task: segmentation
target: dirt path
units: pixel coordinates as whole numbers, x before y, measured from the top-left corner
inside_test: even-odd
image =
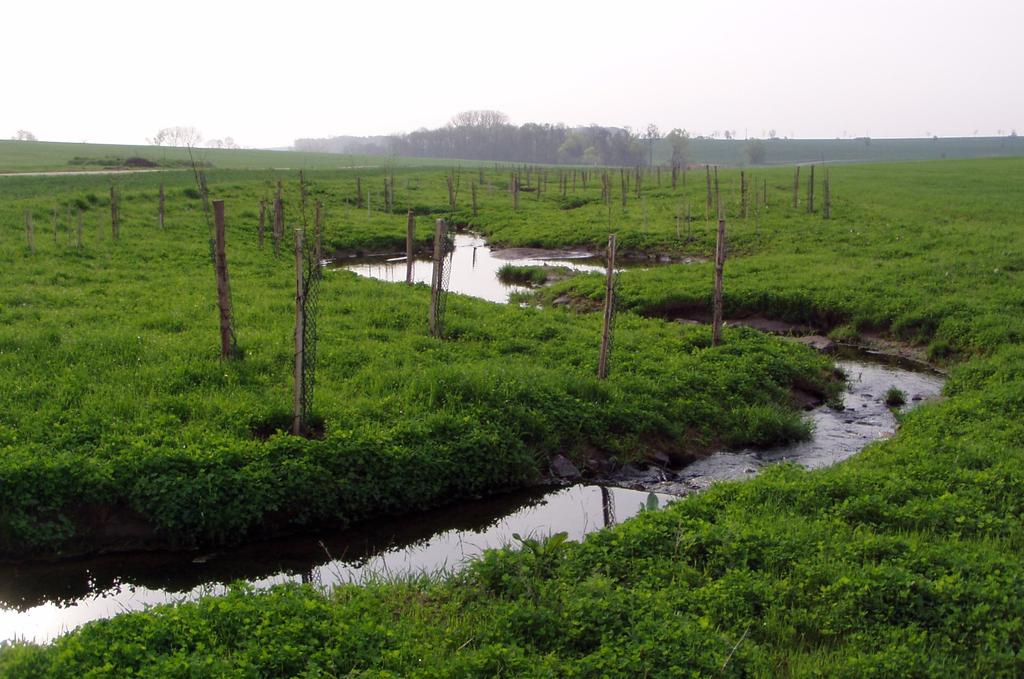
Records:
[[[187,169],[189,168],[128,168],[125,169],[83,170],[67,170],[20,172],[12,172],[0,173],[0,177],[43,176],[64,176],[87,175],[126,174],[137,173],[158,172]]]

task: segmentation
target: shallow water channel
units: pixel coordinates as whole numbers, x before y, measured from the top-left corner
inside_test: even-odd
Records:
[[[883,402],[888,388],[897,387],[907,395],[906,409],[939,396],[944,378],[920,365],[850,349],[837,354],[836,364],[846,372],[848,388],[840,410],[821,405],[807,413],[815,429],[810,441],[764,450],[720,451],[677,471],[656,467],[628,468],[597,485],[580,484],[556,489],[532,489],[405,516],[366,522],[345,530],[328,526],[300,535],[209,552],[123,554],[51,563],[0,564],[0,640],[23,639],[45,642],[84,623],[157,604],[181,601],[224,592],[227,584],[241,579],[260,589],[284,582],[309,582],[324,586],[420,573],[457,570],[481,551],[514,542],[513,534],[541,537],[565,530],[572,540],[637,514],[651,499],[652,491],[659,506],[718,481],[749,478],[768,464],[787,460],[812,469],[845,460],[872,441],[894,434],[897,420]],[[495,273],[505,263],[565,266],[587,271],[604,269],[586,253],[517,250],[493,252],[479,236],[457,233],[450,261],[452,291],[504,303],[520,287],[500,284]],[[377,259],[345,261],[343,266],[361,275],[404,282],[406,262]],[[429,282],[432,268],[429,261],[415,262],[415,281]]]
[[[224,592],[227,583],[243,579],[259,589],[286,582],[309,582],[324,586],[411,574],[458,570],[467,560],[487,549],[514,543],[513,533],[526,537],[544,537],[564,530],[577,541],[587,533],[635,516],[650,500],[650,493],[612,487],[577,485],[555,489],[537,489],[498,496],[407,516],[367,522],[348,530],[325,528],[308,534],[210,552],[128,554],[58,562],[0,566],[0,641],[16,639],[47,641],[86,622],[161,603],[176,602]],[[658,495],[659,506],[674,499],[668,495]]]
[[[546,250],[526,248],[492,249],[481,236],[470,233],[455,233],[454,248],[444,262],[449,271],[449,291],[481,298],[489,301],[502,303],[507,302],[511,293],[527,291],[526,287],[501,282],[496,275],[502,266],[510,263],[520,266],[544,266],[561,267],[582,272],[605,272],[603,258],[596,258],[592,253],[581,251]],[[403,255],[339,259],[334,262],[335,266],[354,272],[359,275],[392,282],[405,282],[407,265]],[[413,261],[413,281],[419,283],[431,284],[433,265],[429,257],[419,257]]]
[[[680,496],[701,490],[718,481],[750,478],[766,465],[786,461],[811,469],[832,465],[850,457],[875,440],[892,436],[898,427],[896,417],[885,403],[885,395],[889,388],[896,387],[906,394],[907,403],[897,410],[905,412],[924,402],[938,398],[945,380],[940,374],[906,360],[853,349],[840,349],[834,363],[846,373],[846,383],[842,409],[821,405],[810,410],[807,415],[813,425],[813,436],[806,441],[760,450],[718,451],[677,471],[664,470],[654,467],[625,470],[608,481],[628,487]]]

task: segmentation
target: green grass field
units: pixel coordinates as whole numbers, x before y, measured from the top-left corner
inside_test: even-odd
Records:
[[[0,140],[0,173],[43,171],[79,171],[100,169],[108,164],[103,160],[112,157],[121,158],[140,157],[157,163],[168,162],[190,162],[189,149],[182,147],[159,147],[153,146]],[[378,156],[361,156],[288,151],[211,149],[197,148],[191,152],[197,162],[205,162],[219,169],[333,169],[414,163],[418,166],[447,165],[453,162],[428,159],[405,160]],[[71,163],[75,158],[96,159],[95,163]]]
[[[244,359],[221,363],[207,229],[189,172],[120,176],[122,234],[112,241],[105,176],[19,177],[4,179],[2,258],[8,281],[1,299],[0,369],[6,381],[0,426],[5,446],[0,466],[0,548],[6,555],[89,552],[97,529],[112,512],[127,511],[154,528],[154,542],[181,546],[227,543],[262,533],[269,524],[304,524],[324,518],[353,520],[518,486],[534,480],[554,453],[600,450],[628,461],[657,446],[679,456],[694,455],[713,442],[768,443],[807,435],[795,409],[783,407],[791,385],[807,383],[825,394],[831,389],[826,363],[809,351],[751,333],[736,333],[730,348],[709,349],[706,331],[628,316],[619,324],[617,376],[603,383],[594,378],[600,334],[599,319],[456,298],[449,304],[447,342],[429,338],[426,331],[428,289],[388,285],[329,270],[321,291],[319,365],[315,412],[326,430],[321,440],[268,435],[290,423],[294,310],[294,257],[257,246],[256,207],[277,174],[226,170],[210,172],[211,192],[226,203],[236,331]],[[352,172],[310,173],[309,196],[326,201],[328,248],[389,248],[404,235],[405,217],[351,207],[355,178]],[[439,173],[409,172],[407,195],[436,205]],[[296,176],[288,175],[288,227],[301,223]],[[169,207],[165,231],[156,228],[157,182],[165,181]],[[27,208],[36,215],[35,256],[27,248],[23,214]],[[77,219],[66,222],[68,206],[84,210],[84,247],[77,249]],[[420,236],[426,242],[430,220],[421,219]],[[57,237],[50,217],[57,203]],[[361,178],[369,185],[383,175]]]
[[[833,163],[906,161],[1018,156],[1024,155],[1024,140],[1017,136],[987,137],[884,139],[763,139],[765,156],[763,162],[768,165],[826,162]],[[751,164],[747,151],[749,140],[693,139],[689,143],[692,162],[735,166]],[[654,162],[666,165],[670,164],[672,149],[668,142],[660,141],[654,147]]]
[[[725,484],[574,544],[555,541],[489,553],[460,576],[317,591],[306,586],[247,591],[90,624],[48,646],[15,645],[0,652],[0,674],[7,676],[145,675],[294,676],[1019,676],[1024,670],[1024,426],[1022,242],[1024,158],[832,167],[833,218],[806,209],[806,167],[797,208],[791,207],[792,169],[755,171],[753,185],[768,186],[768,206],[739,217],[738,170],[720,174],[730,242],[725,284],[727,309],[809,323],[846,340],[880,333],[918,347],[952,370],[944,399],[906,415],[899,433],[840,465],[811,473],[783,464],[748,482]],[[772,440],[801,434],[791,411],[776,406],[794,381],[809,380],[826,389],[821,358],[751,331],[733,331],[722,348],[707,349],[707,331],[641,317],[708,309],[712,268],[707,262],[627,271],[620,276],[621,313],[610,381],[594,380],[596,315],[501,307],[459,298],[450,302],[450,340],[430,340],[425,331],[426,292],[329,273],[323,290],[320,412],[328,430],[322,441],[251,437],[252,424],[279,421],[288,411],[292,289],[289,263],[255,247],[256,202],[269,193],[280,172],[210,171],[212,193],[227,200],[230,258],[243,362],[218,363],[213,282],[204,227],[186,172],[120,177],[126,225],[120,243],[110,242],[105,177],[0,178],[0,255],[4,268],[0,373],[8,387],[0,398],[0,527],[8,549],[44,549],[74,542],[76,525],[66,515],[75,502],[125,502],[181,541],[235,536],[259,522],[260,512],[307,509],[355,517],[427,504],[439,493],[466,493],[529,481],[543,456],[584,441],[625,457],[653,444]],[[513,212],[505,172],[464,170],[454,219],[509,245],[599,247],[616,230],[627,253],[707,256],[712,248],[712,223],[704,220],[704,175],[693,171],[676,190],[649,175],[623,206],[615,174],[610,215],[596,177],[563,199],[552,169],[546,192],[525,191]],[[406,207],[422,215],[417,240],[428,241],[427,215],[448,213],[443,172],[398,168],[395,215],[354,208],[355,172],[309,171],[311,194],[327,202],[327,242],[339,249],[390,249],[402,242]],[[51,208],[85,204],[89,236],[82,252],[48,232]],[[600,276],[579,276],[542,293],[599,299]],[[169,228],[156,231],[154,198],[159,180],[171,187]],[[38,254],[28,255],[21,219],[26,206],[36,210]],[[364,187],[383,186],[382,171],[359,171]],[[478,183],[478,217],[472,217],[467,186]],[[675,224],[689,202],[693,222]]]
[[[763,141],[765,155],[763,163],[770,166],[800,163],[850,163],[1024,156],[1024,140],[1020,137],[977,137],[973,138],[908,139],[825,139],[775,139]],[[39,171],[95,170],[110,164],[104,159],[137,157],[161,164],[185,163],[191,159],[186,148],[128,145],[0,140],[0,173]],[[206,162],[219,169],[332,169],[387,166],[435,167],[493,165],[482,161],[347,155],[291,151],[200,149],[192,151],[196,160]],[[747,140],[730,140],[695,138],[689,141],[689,163],[737,166],[750,165]],[[671,164],[672,145],[663,140],[655,143],[653,149],[653,163],[667,166]]]

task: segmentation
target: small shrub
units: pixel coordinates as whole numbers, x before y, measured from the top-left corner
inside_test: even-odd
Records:
[[[956,351],[948,341],[941,339],[937,339],[930,343],[927,350],[928,361],[945,361],[955,357]]]
[[[546,268],[541,266],[518,266],[511,264],[505,264],[499,270],[497,275],[500,281],[507,284],[516,284],[532,286],[539,286],[544,284],[548,279],[548,272]]]
[[[889,388],[885,395],[885,404],[890,407],[900,407],[906,403],[906,393],[894,386]]]

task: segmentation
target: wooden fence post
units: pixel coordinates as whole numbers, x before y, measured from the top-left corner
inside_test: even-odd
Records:
[[[356,179],[356,208],[363,208],[363,194],[361,184],[361,178],[357,174]]]
[[[220,327],[221,351],[221,359],[231,358],[234,352],[231,322],[232,317],[231,300],[226,253],[226,240],[224,210],[224,200],[213,201],[215,229],[215,259],[214,263],[217,287]]]
[[[258,227],[258,245],[259,249],[262,249],[264,244],[264,239],[266,215],[266,206],[267,208],[266,200],[260,200],[260,207]]]
[[[275,257],[280,255],[280,244],[283,237],[284,223],[284,208],[282,199],[279,195],[274,201],[274,219],[272,236],[274,253]]]
[[[807,207],[807,211],[809,214],[814,212],[814,201],[815,179],[815,165],[810,165],[810,175],[808,185]]]
[[[598,379],[606,379],[608,375],[608,360],[611,346],[612,334],[612,322],[614,315],[615,302],[614,297],[614,291],[616,244],[616,234],[610,234],[608,243],[605,294],[602,333],[599,358],[598,373]]]
[[[454,213],[456,206],[456,200],[454,182],[454,177],[450,174],[446,175],[446,180],[448,195],[449,209],[451,213]]]
[[[204,171],[200,170],[198,174],[201,195],[203,203],[204,213],[207,220],[209,219],[210,210],[209,199],[209,191],[206,176]]]
[[[115,241],[119,239],[119,217],[118,196],[114,185],[112,183],[110,190],[110,198],[111,220],[112,236]]]
[[[433,255],[433,265],[431,295],[428,322],[430,334],[437,339],[442,337],[442,328],[440,314],[440,305],[443,292],[442,288],[443,284],[444,248],[447,226],[443,219],[436,219]]]
[[[793,188],[792,205],[793,209],[797,209],[799,205],[799,194],[800,172],[800,166],[798,165],[795,169]]]
[[[305,305],[305,290],[303,272],[303,242],[301,229],[295,229],[295,254],[296,290],[295,311],[296,315],[294,341],[295,349],[293,407],[292,434],[297,436],[302,434],[303,392],[304,349]]]
[[[158,227],[162,230],[165,226],[165,189],[162,181],[159,188],[158,207]]]
[[[315,205],[315,230],[314,257],[315,265],[319,267],[322,257],[322,233],[323,207],[322,201],[317,201]]]
[[[705,166],[706,172],[706,192],[705,215],[705,220],[707,223],[713,204],[713,200],[711,176],[710,166],[706,164]]]
[[[725,239],[726,235],[726,224],[725,217],[720,201],[718,207],[718,225],[716,242],[713,302],[712,335],[712,346],[718,346],[721,342],[723,315],[723,278],[726,249]]]
[[[77,218],[77,239],[76,243],[77,249],[81,249],[83,246],[83,231],[84,225],[82,212],[80,208],[76,208]]]
[[[413,284],[413,277],[414,263],[413,254],[415,230],[415,218],[414,211],[410,208],[407,215],[406,253],[406,282],[409,286]]]
[[[33,256],[36,252],[34,237],[34,225],[31,211],[26,208],[25,213],[26,236],[31,255]]]
[[[477,195],[477,185],[474,181],[471,185],[472,214],[473,218],[478,216]]]
[[[823,219],[829,220],[831,215],[831,193],[830,172],[827,167],[823,185]]]
[[[55,246],[59,245],[58,232],[58,207],[55,205],[53,208],[52,218],[53,226],[53,238]]]

